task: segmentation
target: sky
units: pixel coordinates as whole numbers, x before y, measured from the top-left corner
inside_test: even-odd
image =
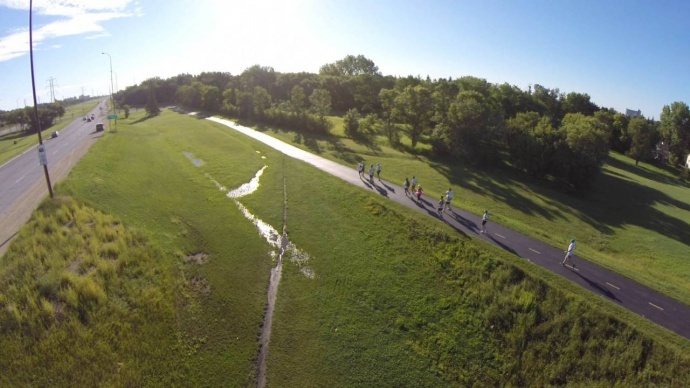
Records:
[[[525,90],[535,83],[565,93],[588,93],[595,104],[622,112],[640,109],[645,117],[658,119],[663,106],[676,101],[690,102],[690,0],[623,1],[613,0],[429,0],[423,1],[387,0],[37,0],[33,2],[34,72],[39,103],[52,101],[51,87],[56,100],[82,95],[106,95],[111,91],[111,65],[114,90],[120,90],[153,77],[165,78],[184,73],[195,75],[205,71],[222,71],[236,75],[252,65],[270,66],[279,72],[318,72],[320,67],[349,55],[363,55],[375,62],[384,75],[440,78],[474,76],[495,83],[508,83]],[[33,105],[29,48],[29,0],[0,0],[0,111]]]

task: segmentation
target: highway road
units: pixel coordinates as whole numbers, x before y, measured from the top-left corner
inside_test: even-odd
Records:
[[[453,207],[454,211],[441,217],[437,214],[436,207],[437,200],[423,195],[421,202],[405,195],[401,185],[375,179],[371,182],[368,177],[362,178],[353,167],[344,166],[308,152],[252,129],[238,125],[232,121],[211,117],[207,119],[224,125],[264,143],[291,157],[302,160],[347,182],[372,191],[414,210],[428,215],[448,224],[458,231],[497,246],[533,264],[538,265],[594,293],[686,338],[690,339],[690,307],[680,302],[609,270],[575,256],[573,260],[577,268],[560,266],[569,241],[564,241],[562,247],[554,247],[490,221],[487,225],[487,234],[480,233],[481,217]],[[461,199],[457,199],[453,201],[459,203]]]
[[[15,158],[0,166],[0,255],[4,254],[11,239],[15,236],[19,229],[29,218],[31,213],[48,194],[48,190],[43,168],[40,164],[37,150],[38,140],[36,145]],[[49,174],[53,185],[60,180],[67,176],[72,167],[86,152],[91,144],[105,132],[95,132],[96,123],[102,122],[107,126],[106,114],[107,108],[104,101],[96,106],[88,115],[94,114],[97,118],[89,122],[85,121],[80,117],[63,128],[59,133],[59,137],[44,139],[43,141],[47,156]]]

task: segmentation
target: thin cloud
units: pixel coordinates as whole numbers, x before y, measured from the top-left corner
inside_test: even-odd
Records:
[[[33,30],[34,50],[43,43],[60,37],[90,34],[87,39],[110,36],[103,26],[103,22],[114,19],[142,15],[140,4],[132,0],[101,0],[97,1],[87,0],[37,0],[34,4],[34,15],[56,16],[61,18]],[[0,37],[0,62],[7,61],[21,56],[29,52],[29,38],[28,27]],[[0,0],[0,8],[9,8],[17,10],[28,10],[28,3],[24,0]]]

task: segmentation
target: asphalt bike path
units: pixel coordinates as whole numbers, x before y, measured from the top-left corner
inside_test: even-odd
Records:
[[[250,128],[241,126],[229,120],[210,117],[209,120],[226,126],[262,142],[289,156],[306,162],[347,182],[375,192],[402,205],[433,217],[451,226],[461,233],[486,241],[556,274],[641,316],[690,340],[690,307],[676,300],[651,289],[616,273],[574,256],[572,261],[576,266],[561,266],[568,241],[564,241],[562,250],[495,223],[489,220],[486,226],[487,234],[480,233],[481,225],[481,217],[459,209],[452,203],[452,211],[444,212],[440,218],[436,208],[439,199],[433,199],[424,194],[418,202],[415,195],[406,196],[403,187],[375,177],[371,181],[366,171],[361,177],[356,169],[345,166],[310,153]],[[456,197],[453,202],[460,203],[463,199]]]

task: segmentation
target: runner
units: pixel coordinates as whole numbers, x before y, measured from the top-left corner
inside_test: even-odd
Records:
[[[361,177],[364,172],[364,166],[365,168],[364,162],[360,162],[358,165],[358,171]]]
[[[568,247],[567,251],[565,251],[566,254],[561,264],[561,265],[565,267],[566,261],[570,261],[571,264],[573,268],[576,268],[576,266],[572,260],[572,256],[574,251],[576,248],[575,239],[572,239]]]
[[[423,195],[423,190],[421,185],[419,185],[416,192],[417,200],[420,201],[421,199],[422,193]]]
[[[443,218],[444,200],[444,196],[441,196],[437,206],[437,210],[439,217],[439,218]]]
[[[445,203],[444,210],[450,209],[451,213],[453,212],[450,203],[451,205],[451,201],[454,197],[454,194],[451,188],[449,188],[445,196]]]
[[[415,176],[414,175],[411,181],[411,191],[414,193],[416,189],[417,184],[417,180]]]
[[[480,233],[486,234],[486,228],[485,226],[489,218],[489,215],[488,210],[485,210],[483,215],[482,218],[481,230]]]
[[[377,163],[376,168],[376,172],[378,180],[380,181],[380,175],[382,168],[380,164],[381,163]]]
[[[410,186],[410,182],[406,176],[403,186],[404,186],[404,188],[405,196],[409,196],[410,192],[409,190]]]
[[[372,164],[369,170],[369,174],[370,180],[371,181],[373,182],[374,170],[374,165]]]

